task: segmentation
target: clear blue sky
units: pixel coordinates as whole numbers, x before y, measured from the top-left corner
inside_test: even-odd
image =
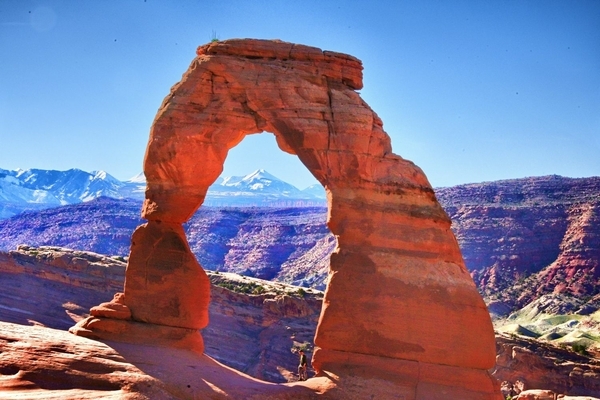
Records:
[[[0,0],[0,169],[24,168],[105,170],[122,181],[140,172],[150,126],[160,103],[194,58],[196,46],[209,42],[214,31],[220,39],[247,37],[284,40],[351,54],[364,61],[364,100],[382,117],[385,131],[391,136],[394,152],[418,164],[436,187],[463,183],[552,174],[576,177],[600,175],[600,1],[561,0],[386,1],[262,1],[189,1],[183,0],[63,1]],[[301,188],[315,182],[298,160],[277,150],[272,134],[251,135],[229,153],[224,175],[242,175],[261,167]]]

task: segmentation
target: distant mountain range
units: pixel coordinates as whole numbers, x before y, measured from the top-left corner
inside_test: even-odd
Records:
[[[142,173],[126,181],[120,181],[104,171],[87,172],[75,168],[65,171],[35,169],[21,170],[0,170],[0,219],[8,218],[27,210],[37,210],[90,201],[103,196],[118,199],[144,200],[145,179]],[[325,192],[322,186],[317,184],[301,190],[283,181],[263,170],[258,170],[248,175],[239,177],[220,177],[210,188],[204,205],[225,207],[230,206],[244,207],[249,206],[273,206],[277,207],[320,206],[325,204]]]
[[[0,218],[7,218],[27,210],[37,210],[85,202],[104,196],[119,199],[130,198],[142,200],[144,196],[145,182],[141,174],[125,182],[120,181],[103,171],[88,172],[77,169],[72,169],[65,171],[35,169],[21,170],[6,170],[0,169]]]

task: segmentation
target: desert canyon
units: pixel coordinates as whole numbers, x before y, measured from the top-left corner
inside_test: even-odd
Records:
[[[0,272],[16,291],[4,294],[0,334],[0,398],[269,399],[504,399],[499,381],[517,381],[525,372],[557,391],[576,386],[599,392],[600,366],[589,359],[548,349],[546,359],[529,350],[527,341],[506,335],[496,338],[488,310],[473,281],[472,274],[498,309],[522,306],[533,294],[520,296],[517,305],[508,298],[509,285],[493,285],[506,277],[499,267],[468,273],[447,212],[460,224],[461,218],[473,211],[463,197],[447,198],[445,212],[422,170],[393,152],[382,122],[356,92],[362,88],[362,63],[352,56],[276,40],[236,39],[212,42],[198,48],[196,58],[162,103],[151,129],[144,164],[147,186],[141,217],[148,221],[135,229],[127,259],[54,248],[23,247],[0,257]],[[202,205],[210,185],[220,176],[228,151],[250,134],[274,132],[280,150],[296,155],[327,191],[327,225],[334,243],[324,292],[222,273],[205,272],[191,249],[184,226]],[[294,345],[314,342],[311,364],[316,375],[303,382],[274,383],[282,376],[295,376],[287,349],[268,347],[279,338],[292,336]],[[68,333],[17,325],[31,323],[32,306],[9,301],[22,298],[17,289],[26,287],[45,294],[44,320],[36,319],[37,324],[64,330],[77,321]],[[547,209],[566,221],[597,218],[594,206],[566,210]],[[567,242],[565,257],[571,256],[573,274],[585,265],[585,255]],[[497,256],[475,251],[464,256],[467,261]],[[239,293],[238,287],[260,289],[251,297]],[[546,399],[541,392],[518,398]],[[586,289],[575,285],[562,292],[577,292]],[[511,280],[523,271],[509,271]],[[552,369],[554,378],[542,376]],[[574,244],[580,233],[572,231]]]

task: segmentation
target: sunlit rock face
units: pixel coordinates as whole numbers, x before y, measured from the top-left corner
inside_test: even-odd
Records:
[[[439,204],[426,177],[416,165],[392,153],[391,144],[380,120],[355,90],[362,88],[362,63],[352,56],[279,41],[251,40],[230,40],[201,46],[190,67],[162,103],[152,127],[144,164],[147,188],[142,214],[149,222],[144,234],[134,234],[123,298],[134,320],[185,328],[198,328],[206,322],[208,287],[201,272],[195,273],[189,261],[193,256],[178,226],[188,220],[202,203],[211,184],[220,176],[228,151],[247,135],[267,131],[275,134],[279,148],[297,156],[326,189],[328,200],[328,227],[337,239],[337,247],[331,258],[329,279],[315,340],[313,364],[318,372],[344,376],[368,374],[377,378],[371,382],[390,382],[394,391],[408,398],[431,399],[436,392],[448,398],[497,398],[496,387],[486,370],[494,365],[495,351],[493,330],[487,310],[466,269],[456,240],[450,229],[450,220]],[[159,278],[163,273],[169,294],[167,300]],[[196,281],[199,294],[191,297],[189,287]]]

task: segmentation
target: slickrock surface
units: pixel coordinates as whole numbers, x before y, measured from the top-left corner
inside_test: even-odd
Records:
[[[283,384],[275,384],[259,381],[223,365],[206,356],[188,350],[157,346],[112,342],[102,343],[71,335],[65,332],[41,327],[29,327],[0,322],[0,399],[70,399],[114,399],[157,400],[180,399],[291,400],[324,399],[380,399],[421,397],[434,400],[452,398],[441,392],[428,392],[418,388],[399,387],[391,382],[373,377],[327,375],[309,379],[308,381]],[[476,399],[485,398],[470,395],[464,399]]]
[[[211,291],[212,299],[209,309],[210,324],[203,331],[207,354],[225,364],[255,377],[272,382],[285,382],[296,379],[297,356],[289,351],[295,345],[310,344],[308,355],[312,354],[312,343],[321,307],[322,292],[225,273],[208,272],[213,284]],[[125,262],[97,254],[52,247],[35,248],[22,245],[18,250],[0,254],[0,320],[25,325],[37,325],[66,330],[76,321],[80,321],[89,316],[90,307],[96,310],[94,314],[102,316],[102,309],[108,305],[114,307],[119,305],[112,300],[115,288],[122,288],[125,277]],[[76,264],[79,270],[76,276],[73,271]],[[102,303],[103,307],[95,306]]]
[[[0,399],[173,399],[161,381],[150,376],[124,359],[118,352],[102,343],[74,336],[66,332],[42,327],[32,327],[0,322]]]
[[[225,366],[204,355],[187,350],[156,346],[106,342],[106,344],[72,335],[66,332],[40,327],[29,327],[0,322],[0,399],[147,399],[151,400],[176,399],[313,399],[317,397],[315,393],[333,383],[323,379],[313,381],[310,388],[303,382],[299,382],[296,387],[289,385],[277,385],[259,381]]]
[[[355,90],[362,87],[362,64],[355,57],[285,42],[246,39],[212,43],[198,48],[197,57],[161,105],[152,127],[144,164],[147,187],[142,216],[150,222],[135,233],[122,302],[132,311],[131,330],[139,320],[188,329],[203,326],[208,310],[203,300],[196,304],[184,276],[193,269],[188,262],[193,256],[183,234],[172,235],[201,205],[208,189],[222,171],[227,152],[249,134],[273,131],[280,149],[297,156],[326,189],[328,198],[328,227],[337,239],[337,247],[331,258],[329,278],[315,340],[314,366],[318,372],[344,376],[363,374],[394,386],[404,386],[407,398],[430,399],[437,392],[448,398],[499,399],[499,390],[486,370],[494,365],[494,335],[488,312],[463,262],[457,242],[450,228],[450,220],[438,202],[426,177],[416,165],[392,153],[390,139],[383,130],[381,121]],[[204,286],[194,295],[201,299],[209,298]],[[103,337],[105,328],[95,331],[88,323],[87,328]],[[165,274],[167,282],[160,288],[160,274]],[[148,311],[155,306],[154,317]]]

